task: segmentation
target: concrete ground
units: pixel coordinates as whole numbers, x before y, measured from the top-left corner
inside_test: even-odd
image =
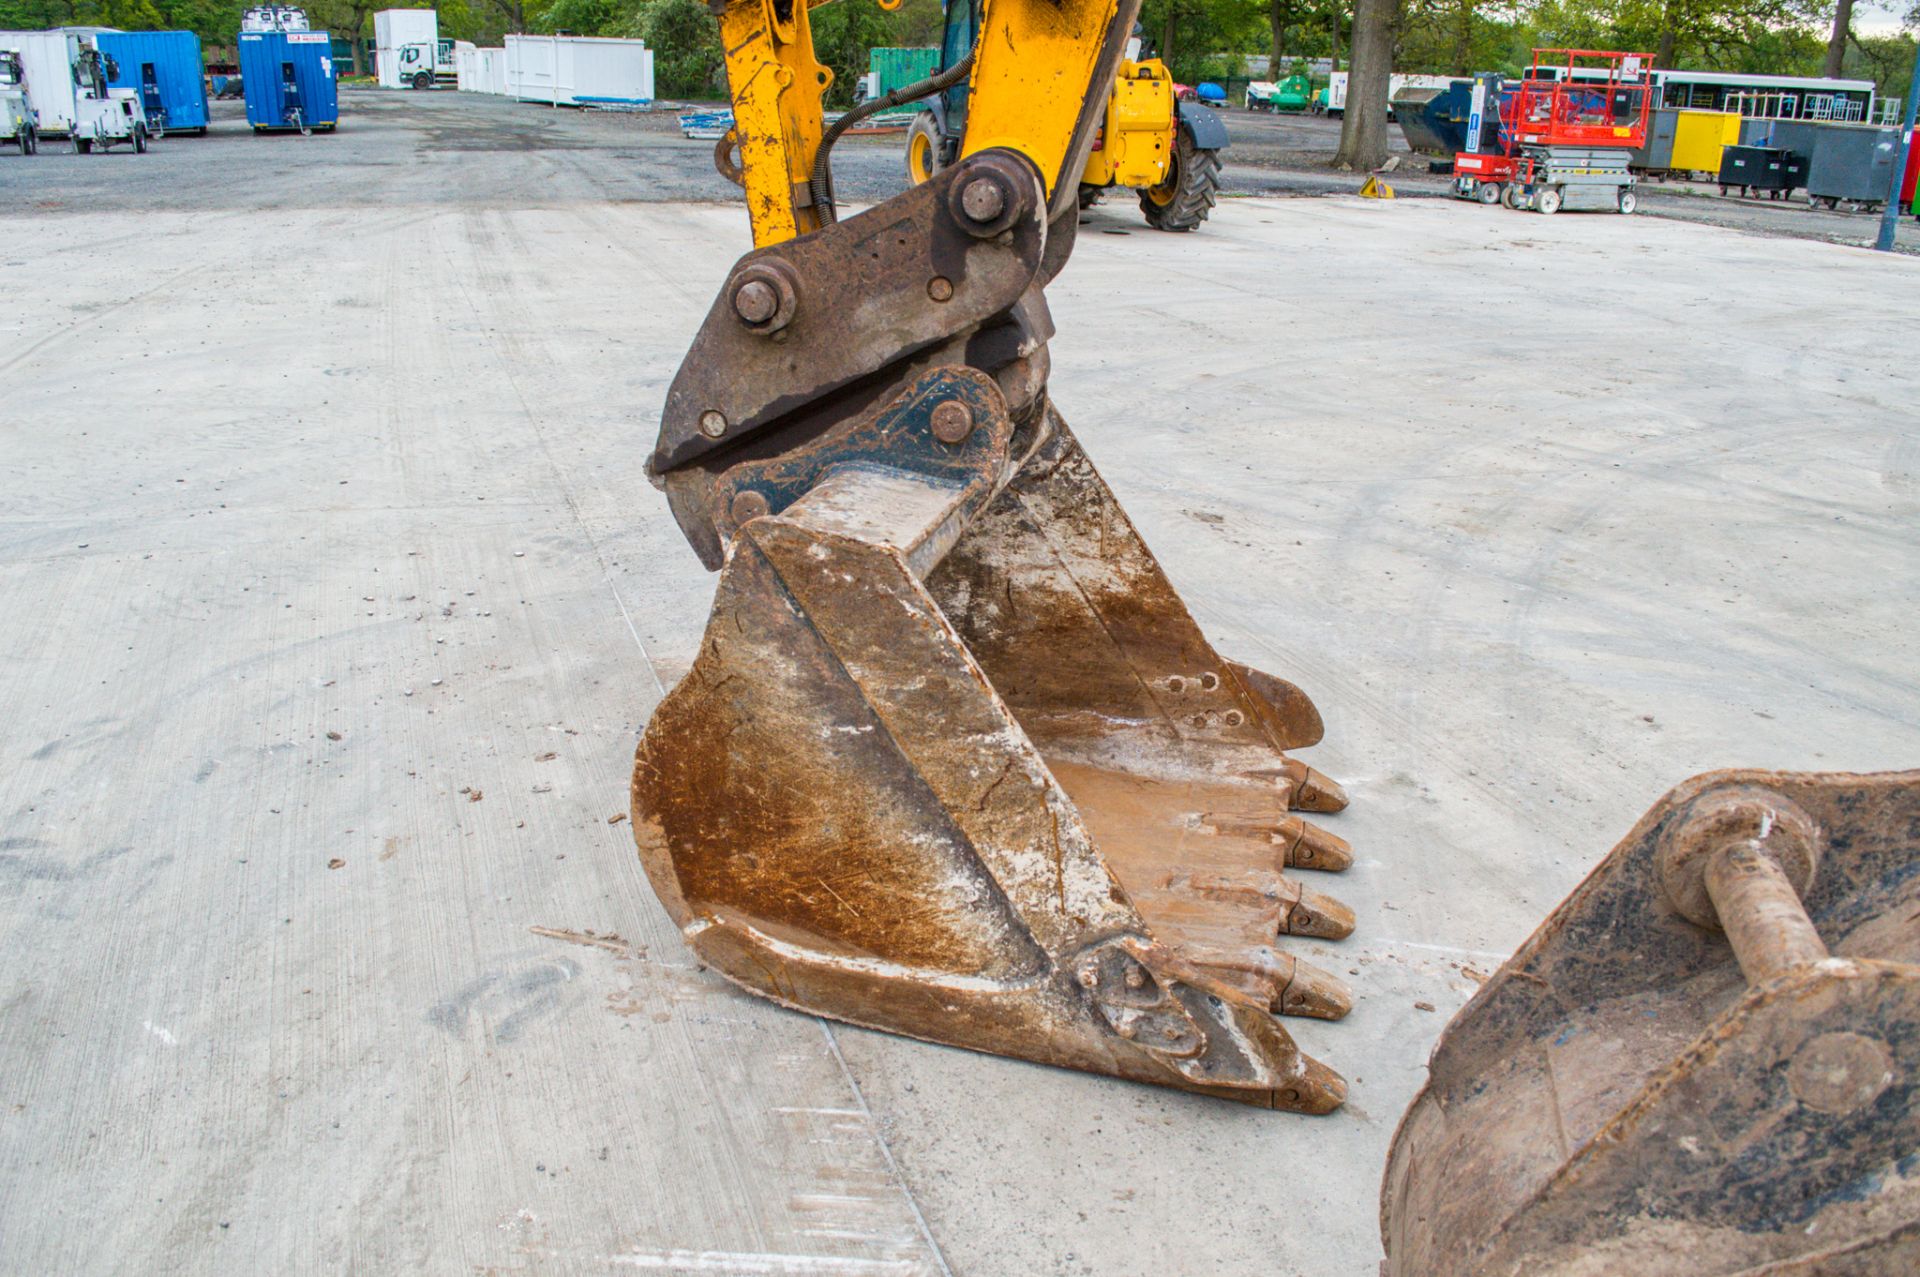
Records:
[[[224,196],[108,181],[165,157],[91,157],[86,194],[35,185],[0,212],[0,949],[0,1265],[17,1272],[634,1272],[780,1274],[1373,1274],[1378,1180],[1390,1135],[1445,1019],[1670,784],[1718,765],[1881,770],[1920,760],[1920,461],[1909,328],[1920,262],[1655,218],[1513,216],[1447,200],[1233,199],[1196,235],[1150,234],[1127,208],[1097,208],[1053,297],[1055,398],[1220,648],[1305,685],[1330,727],[1307,759],[1349,786],[1352,808],[1329,821],[1360,858],[1331,888],[1359,912],[1352,939],[1299,947],[1352,982],[1359,1004],[1346,1022],[1290,1026],[1353,1085],[1345,1110],[1299,1119],[835,1026],[746,997],[695,964],[645,885],[623,817],[634,739],[694,652],[712,589],[642,471],[667,382],[748,231],[737,206],[627,200],[628,168],[564,147],[367,145],[365,170],[309,171],[308,157],[383,127],[372,109],[339,139],[236,139]]]

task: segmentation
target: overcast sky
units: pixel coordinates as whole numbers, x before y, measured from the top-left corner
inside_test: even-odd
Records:
[[[1853,19],[1853,28],[1857,35],[1875,35],[1890,34],[1898,30],[1901,16],[1906,6],[1902,4],[1875,2],[1860,2],[1856,1]]]

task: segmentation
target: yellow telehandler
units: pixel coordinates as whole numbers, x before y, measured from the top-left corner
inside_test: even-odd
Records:
[[[1219,196],[1219,152],[1230,144],[1226,127],[1213,111],[1197,102],[1178,100],[1169,68],[1158,58],[1140,58],[1138,38],[1129,39],[1079,181],[1078,196],[1082,208],[1092,205],[1110,188],[1137,190],[1142,211],[1151,227],[1169,231],[1192,231],[1207,219]],[[956,158],[966,126],[968,87],[958,83],[926,101],[909,129],[906,153],[907,174],[917,184],[925,182]],[[943,65],[954,65],[974,48],[980,29],[983,0],[947,0],[941,53]]]

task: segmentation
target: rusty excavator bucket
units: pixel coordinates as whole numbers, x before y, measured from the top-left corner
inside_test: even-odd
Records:
[[[1387,1273],[1399,1277],[1638,1274],[1901,1277],[1920,1271],[1920,772],[1868,775],[1718,772],[1691,780],[1667,795],[1456,1017],[1433,1050],[1429,1082],[1408,1110],[1393,1141],[1381,1197]]]
[[[1346,844],[1293,813],[1340,809],[1340,788],[1281,751],[1318,740],[1320,718],[1298,689],[1215,654],[1065,425],[1049,413],[1003,487],[999,481],[1014,427],[990,378],[942,368],[828,451],[834,465],[730,472],[728,494],[777,490],[781,508],[737,529],[696,664],[656,711],[638,751],[634,782],[635,829],[653,886],[702,958],[747,988],[790,1006],[935,1041],[1313,1112],[1337,1106],[1345,1088],[1334,1073],[1297,1052],[1276,1014],[1338,1018],[1350,1005],[1340,982],[1285,952],[1281,936],[1344,937],[1353,925],[1347,909],[1283,872],[1293,866],[1337,871],[1351,860]],[[908,443],[942,462],[940,475],[885,465]],[[937,432],[964,413],[974,428],[961,444],[942,443]]]
[[[1350,1006],[1343,984],[1288,952],[1287,936],[1339,939],[1353,928],[1351,912],[1288,871],[1345,869],[1349,847],[1297,813],[1339,811],[1341,788],[1285,752],[1320,740],[1320,715],[1297,687],[1216,654],[1045,393],[1047,315],[1040,288],[1066,257],[1077,210],[1050,211],[1032,167],[1007,152],[984,151],[878,208],[747,256],[736,269],[673,386],[652,467],[695,549],[722,572],[695,664],[658,707],[638,748],[632,791],[635,834],[652,885],[700,958],[745,988],[790,1007],[923,1039],[1292,1110],[1324,1113],[1343,1101],[1342,1078],[1297,1050],[1280,1017],[1340,1018]]]

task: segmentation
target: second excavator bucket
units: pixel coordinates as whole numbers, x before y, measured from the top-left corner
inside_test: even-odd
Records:
[[[1352,930],[1351,912],[1287,872],[1346,868],[1348,845],[1295,813],[1339,811],[1341,788],[1285,753],[1321,738],[1320,716],[1298,688],[1216,654],[1067,427],[1044,401],[1016,422],[994,377],[961,365],[940,365],[830,437],[719,472],[709,498],[728,548],[709,624],[692,670],[659,706],[640,743],[633,782],[634,826],[650,881],[699,956],[738,983],[781,1004],[924,1039],[1303,1112],[1328,1112],[1345,1097],[1341,1077],[1297,1049],[1279,1016],[1341,1017],[1350,1005],[1342,983],[1288,952],[1286,936],[1338,939]]]
[[[1636,1274],[1892,1277],[1920,1272],[1920,771],[1875,775],[1720,772],[1693,779],[1666,796],[1455,1018],[1434,1048],[1428,1084],[1409,1108],[1392,1143],[1381,1199],[1387,1277],[1563,1277]]]

